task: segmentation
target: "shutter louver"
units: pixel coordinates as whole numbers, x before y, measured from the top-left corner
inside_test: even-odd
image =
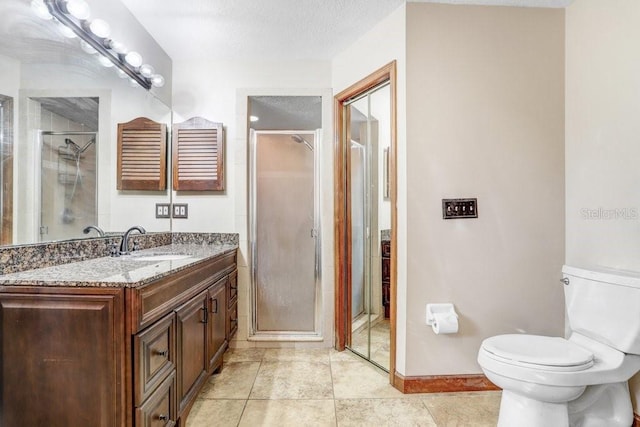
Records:
[[[221,123],[215,123],[199,117],[195,117],[173,126],[173,189],[177,191],[184,190],[199,191],[217,191],[224,190],[223,145],[223,128]]]
[[[126,123],[118,124],[118,181],[117,190],[166,190],[166,125],[141,117]]]

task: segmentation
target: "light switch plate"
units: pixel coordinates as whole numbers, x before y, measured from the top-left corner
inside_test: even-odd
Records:
[[[475,198],[461,198],[459,199],[443,199],[442,201],[443,219],[472,218],[478,218],[477,199]]]
[[[172,205],[172,217],[175,218],[179,218],[184,219],[188,218],[188,204],[177,204],[177,203]]]
[[[170,208],[170,204],[166,203],[157,203],[155,204],[156,214],[156,218],[170,218],[171,216]]]

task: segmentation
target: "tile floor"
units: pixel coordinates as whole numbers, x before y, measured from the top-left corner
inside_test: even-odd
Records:
[[[404,395],[388,384],[388,374],[347,351],[286,349],[231,349],[226,352],[223,371],[210,377],[194,405],[187,421],[187,427],[223,426],[394,426],[479,427],[496,425],[500,399],[500,392]]]

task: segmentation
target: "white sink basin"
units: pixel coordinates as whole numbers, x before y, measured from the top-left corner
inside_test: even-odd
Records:
[[[192,257],[191,255],[181,254],[161,253],[156,254],[150,254],[137,256],[133,256],[129,259],[136,261],[165,261],[180,260]]]

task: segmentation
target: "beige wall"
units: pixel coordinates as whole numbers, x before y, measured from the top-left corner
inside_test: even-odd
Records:
[[[638,44],[640,37],[640,3],[636,0],[617,0],[613,2],[603,2],[599,0],[582,0],[574,2],[567,10],[566,65],[566,192],[567,263],[588,266],[593,264],[640,271],[640,157],[640,121],[637,116],[640,109],[640,51]],[[632,392],[637,413],[640,397],[640,376],[636,376],[632,383]]]
[[[238,293],[239,329],[231,346],[238,347],[267,346],[314,346],[329,347],[333,345],[333,252],[332,155],[332,106],[331,91],[327,89],[331,86],[331,73],[329,61],[230,61],[206,59],[195,61],[180,61],[174,63],[173,121],[177,123],[188,119],[193,116],[200,116],[224,124],[225,138],[225,191],[204,193],[184,192],[173,192],[173,203],[189,203],[189,219],[172,221],[172,231],[183,232],[239,232],[240,246],[238,265]],[[321,157],[321,228],[323,249],[321,270],[322,328],[322,341],[300,342],[249,341],[250,273],[250,262],[248,224],[249,217],[248,202],[248,96],[272,96],[322,96],[322,138],[318,152]]]
[[[407,143],[407,233],[406,364],[406,376],[477,373],[481,371],[475,359],[483,338],[502,333],[520,333],[562,335],[564,326],[562,289],[558,282],[564,257],[564,10],[442,5],[408,3],[407,8]],[[460,316],[460,331],[457,335],[436,336],[425,323],[425,304],[452,301]],[[441,198],[478,197],[479,219],[442,220]]]

